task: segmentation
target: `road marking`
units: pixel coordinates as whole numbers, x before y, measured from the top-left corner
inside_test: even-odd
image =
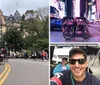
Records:
[[[8,67],[8,70],[0,82],[0,85],[2,85],[4,81],[5,81],[8,76],[10,71],[11,71],[10,65],[8,64],[7,63]]]
[[[4,75],[7,70],[7,64],[5,64],[5,69],[4,70],[0,75],[0,79],[1,79],[3,75]]]

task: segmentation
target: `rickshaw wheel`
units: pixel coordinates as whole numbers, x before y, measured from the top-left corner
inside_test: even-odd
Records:
[[[73,32],[69,31],[70,32],[66,31],[62,33],[64,34],[63,35],[65,39],[70,40],[72,38]]]
[[[87,29],[83,34],[83,38],[86,39],[88,39],[90,37],[90,33]]]

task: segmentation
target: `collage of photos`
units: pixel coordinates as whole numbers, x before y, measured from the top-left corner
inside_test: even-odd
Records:
[[[0,85],[100,85],[100,0],[38,0],[0,0]]]
[[[50,51],[50,85],[100,85],[100,0],[50,0],[49,5],[50,9],[49,13],[50,23],[50,36],[49,34],[50,39],[49,43]]]
[[[0,0],[0,85],[49,85],[49,43],[49,34],[48,36],[49,30],[49,1],[47,0]]]

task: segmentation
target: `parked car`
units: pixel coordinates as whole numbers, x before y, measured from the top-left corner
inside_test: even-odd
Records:
[[[61,31],[62,23],[62,19],[60,19],[59,12],[55,7],[51,6],[50,7],[50,26],[51,30],[53,30],[59,28],[60,28]]]

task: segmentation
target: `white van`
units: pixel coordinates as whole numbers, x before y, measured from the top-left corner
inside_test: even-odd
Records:
[[[69,58],[69,51],[73,48],[71,47],[65,47],[59,48],[55,47],[54,49],[52,61],[56,63],[56,64],[60,62],[61,62],[63,57]]]

